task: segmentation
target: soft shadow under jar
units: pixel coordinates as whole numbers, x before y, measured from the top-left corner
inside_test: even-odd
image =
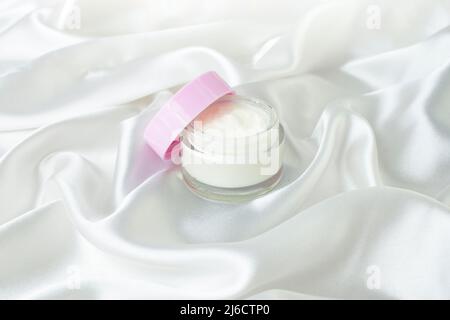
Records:
[[[184,181],[192,191],[204,198],[215,200],[232,202],[248,200],[262,195],[270,191],[279,182],[282,172],[282,150],[284,142],[284,131],[279,121],[278,116],[273,108],[261,100],[237,95],[226,95],[215,102],[197,116],[183,131],[181,137],[181,164]]]

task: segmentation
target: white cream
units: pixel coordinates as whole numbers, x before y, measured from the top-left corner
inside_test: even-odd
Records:
[[[203,130],[214,130],[230,137],[244,137],[264,131],[270,126],[271,116],[268,112],[256,106],[245,101],[239,101],[227,100],[223,101],[219,100],[200,114],[195,120],[203,122]]]
[[[198,181],[202,184],[201,188],[208,189],[209,185],[215,190],[201,190],[208,192],[217,192],[217,188],[225,188],[228,195],[233,195],[233,189],[238,193],[242,191],[235,188],[247,188],[246,192],[251,193],[252,186],[257,186],[260,194],[262,186],[258,186],[266,181],[273,180],[273,176],[279,175],[282,162],[280,156],[280,128],[277,116],[273,109],[262,102],[255,100],[235,95],[236,96],[226,96],[207,108],[186,128],[183,134],[181,162],[186,181],[195,185]]]
[[[207,152],[211,158],[213,153],[217,156],[226,154],[230,156],[240,153],[248,152],[248,144],[259,142],[263,147],[263,143],[270,142],[269,134],[275,134],[278,139],[278,128],[274,131],[268,131],[277,119],[273,119],[273,114],[264,109],[247,101],[228,97],[227,99],[220,100],[209,107],[194,120],[192,134],[189,135],[189,141],[197,150]]]

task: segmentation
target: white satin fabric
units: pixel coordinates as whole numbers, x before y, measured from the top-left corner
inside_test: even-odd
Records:
[[[0,0],[0,298],[13,299],[81,298],[90,299],[141,298],[145,299],[312,298],[450,298],[450,1],[429,0],[269,1],[197,1],[75,0],[81,18],[79,28],[58,27],[68,1],[48,0]],[[241,93],[264,99],[277,108],[288,135],[284,177],[276,190],[258,200],[236,205],[209,202],[196,197],[185,187],[177,168],[163,162],[143,143],[143,129],[153,114],[180,85],[207,70],[215,70]]]

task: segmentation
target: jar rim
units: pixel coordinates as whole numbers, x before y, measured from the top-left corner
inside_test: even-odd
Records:
[[[243,137],[235,137],[229,139],[241,139],[243,138],[247,139],[251,138],[256,137],[269,131],[275,129],[279,126],[279,120],[278,115],[274,108],[261,99],[235,94],[230,94],[222,97],[212,104],[219,102],[234,101],[244,102],[251,105],[265,110],[270,118],[269,123],[266,128],[257,132],[247,135]],[[196,120],[195,118],[194,120],[190,122],[188,126],[185,127],[182,133],[183,136],[194,133],[194,124]],[[202,127],[201,133],[205,132]]]
[[[264,152],[269,152],[272,148],[277,147],[283,143],[285,138],[285,134],[282,126],[279,121],[278,114],[274,108],[262,100],[251,97],[239,95],[227,95],[216,101],[235,101],[244,102],[265,110],[269,116],[269,123],[265,129],[245,136],[220,136],[223,142],[222,146],[225,153],[223,154],[229,154],[225,147],[228,143],[228,142],[242,145],[242,143],[248,146],[252,145],[255,140],[258,144],[258,149],[261,145],[261,141],[266,141],[262,143]],[[195,120],[193,120],[183,131],[181,135],[181,143],[187,147],[201,153],[206,153],[203,145],[198,143],[195,138],[197,134],[207,133],[202,127],[200,128],[194,126]],[[236,151],[232,151],[233,155]]]

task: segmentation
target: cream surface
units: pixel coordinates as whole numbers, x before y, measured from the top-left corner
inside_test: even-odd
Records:
[[[246,101],[227,100],[223,101],[219,100],[204,111],[194,120],[202,122],[203,131],[209,135],[218,135],[232,138],[233,137],[246,137],[263,132],[271,125],[271,115],[265,110]]]
[[[185,136],[186,141],[182,146],[182,167],[195,179],[205,184],[217,187],[230,188],[239,188],[252,186],[261,183],[277,173],[281,167],[278,120],[276,113],[269,107],[240,96],[224,97],[206,109],[194,120],[193,125],[187,132]]]
[[[238,154],[256,153],[267,149],[274,144],[278,143],[278,122],[276,114],[271,108],[261,105],[247,98],[238,96],[222,98],[206,109],[194,120],[190,131],[187,138],[194,148],[205,152],[204,157],[210,158],[220,156],[225,154],[229,157]],[[227,162],[233,162],[233,159],[228,159]]]

